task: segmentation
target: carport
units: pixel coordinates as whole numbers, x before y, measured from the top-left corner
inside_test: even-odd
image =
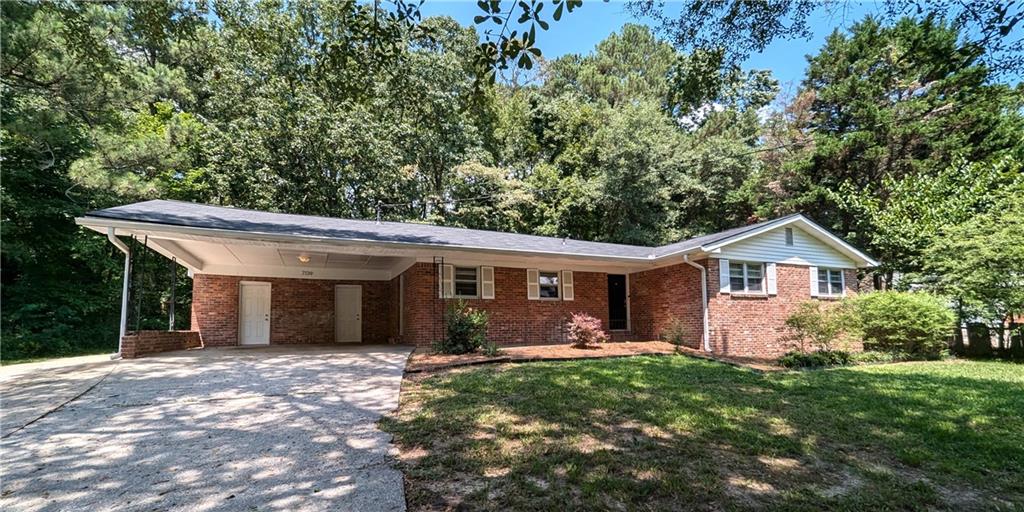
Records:
[[[196,227],[170,218],[134,213],[130,206],[92,212],[76,220],[78,224],[101,233],[125,254],[119,353],[128,358],[156,352],[196,347],[285,344],[385,343],[400,342],[405,327],[403,315],[404,291],[400,274],[425,256],[409,249],[389,249],[356,240],[341,241],[331,237],[275,233],[295,226],[256,226],[242,219],[248,211],[238,210],[240,218],[204,218],[214,223]],[[148,330],[137,321],[146,286],[155,282],[161,291],[170,289],[169,307],[163,307],[168,317],[168,330]],[[193,281],[188,330],[174,329],[182,320],[175,321],[175,285],[163,285],[173,280],[179,268]],[[142,280],[138,279],[141,269],[172,277]],[[162,201],[187,214],[194,204]],[[157,255],[163,256],[164,264],[152,261]]]

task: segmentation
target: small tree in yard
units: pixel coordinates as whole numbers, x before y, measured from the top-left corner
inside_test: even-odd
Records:
[[[1003,194],[989,212],[976,216],[965,222],[944,229],[925,252],[925,272],[936,277],[931,286],[939,292],[951,297],[958,303],[962,324],[966,316],[981,316],[1001,324],[1008,323],[1013,316],[1024,312],[1024,178],[1019,178],[1019,183]],[[1000,330],[1000,343],[1004,348],[1006,343]]]
[[[600,320],[585,313],[573,313],[566,325],[568,333],[568,338],[572,346],[576,348],[584,348],[609,340],[606,334],[602,329]]]
[[[459,301],[448,306],[446,322],[446,337],[434,345],[435,351],[448,354],[463,354],[473,352],[481,348],[486,342],[487,327],[489,318],[487,313],[470,307],[463,301]]]
[[[665,327],[662,332],[662,338],[674,345],[676,353],[680,351],[680,347],[684,345],[688,334],[688,328],[686,324],[682,319],[673,316]]]

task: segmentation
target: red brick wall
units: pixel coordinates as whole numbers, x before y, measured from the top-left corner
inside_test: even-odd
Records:
[[[137,358],[149,354],[193,348],[201,346],[200,333],[196,331],[140,331],[134,334],[123,336],[121,343],[121,357],[128,359]]]
[[[629,281],[632,330],[638,339],[658,339],[664,335],[664,331],[675,318],[685,326],[685,345],[696,348],[700,346],[703,332],[703,314],[701,304],[701,274],[699,270],[685,263],[630,274]]]
[[[776,269],[778,294],[774,296],[747,296],[719,293],[719,260],[713,258],[705,263],[708,269],[710,342],[715,353],[730,355],[772,358],[780,356],[792,348],[785,338],[787,333],[783,322],[803,302],[811,299],[810,291],[809,268],[804,266],[777,264]],[[845,280],[848,294],[856,293],[858,288],[856,270],[846,270]],[[849,347],[857,351],[861,347]]]
[[[193,281],[192,327],[201,332],[204,345],[210,346],[238,345],[238,331],[239,281],[271,282],[271,322],[270,343],[275,344],[300,343],[334,343],[334,286],[341,284],[362,285],[362,340],[367,343],[384,343],[389,341],[391,291],[391,283],[386,281],[323,280],[284,278],[253,278],[204,274],[196,274]]]
[[[495,267],[495,299],[463,299],[471,306],[488,312],[490,316],[488,338],[498,344],[537,344],[565,342],[564,324],[572,313],[583,312],[600,319],[607,330],[608,322],[607,273],[574,271],[574,300],[527,300],[526,269]],[[443,305],[459,299],[439,300],[436,267],[430,263],[418,263],[406,271],[406,331],[402,341],[425,346],[443,336]]]

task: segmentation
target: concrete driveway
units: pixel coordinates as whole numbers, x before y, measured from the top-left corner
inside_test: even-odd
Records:
[[[131,361],[90,362],[72,367],[47,368],[0,378],[3,416],[0,509],[7,510],[335,510],[405,510],[401,474],[392,465],[390,438],[375,426],[382,414],[397,407],[402,374],[410,348],[397,346],[297,347],[214,349],[179,352]]]

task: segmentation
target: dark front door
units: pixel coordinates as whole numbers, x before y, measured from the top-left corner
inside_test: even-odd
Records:
[[[608,275],[609,324],[609,328],[613,330],[623,330],[627,329],[627,306],[626,275]]]

